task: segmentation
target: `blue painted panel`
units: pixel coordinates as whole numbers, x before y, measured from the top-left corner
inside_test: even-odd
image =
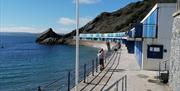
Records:
[[[156,32],[157,28],[156,30],[157,26],[156,28],[157,24],[157,11],[158,13],[157,8],[155,11],[151,13],[151,14],[143,23],[143,37],[148,38],[155,38],[156,36]]]
[[[130,38],[131,38],[135,37],[133,35],[133,31],[128,31],[128,33],[127,33]]]
[[[126,45],[128,52],[129,53],[133,54],[134,52],[134,46],[135,42],[133,41],[126,41]]]
[[[135,48],[135,52],[136,60],[137,60],[139,65],[141,66],[142,64],[142,42],[138,41],[136,41],[135,44],[134,48],[135,46],[134,50]]]
[[[136,23],[134,24],[133,24],[130,31],[127,32],[129,33],[127,33],[130,38],[142,38],[143,26],[143,24],[141,23]]]
[[[134,37],[137,38],[142,38],[142,30],[143,24],[139,23],[138,22],[135,26],[135,33]]]

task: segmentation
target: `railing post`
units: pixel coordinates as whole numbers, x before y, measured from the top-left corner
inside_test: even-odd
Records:
[[[127,75],[125,75],[125,91],[127,91]]]
[[[105,64],[106,62],[106,54],[105,52],[104,58]]]
[[[116,90],[114,91],[118,91],[119,82],[117,82],[116,85]]]
[[[38,89],[38,91],[42,91],[41,88],[41,86],[39,86]]]
[[[98,58],[96,56],[96,72],[98,72]]]
[[[161,63],[159,61],[159,77],[160,79],[160,75],[161,67]]]
[[[94,60],[92,60],[92,76],[94,76]]]
[[[122,91],[124,91],[124,76],[122,79]]]
[[[86,64],[84,64],[84,84],[86,81]]]
[[[176,7],[176,11],[178,11],[179,7],[179,0],[177,0]]]
[[[68,71],[68,91],[70,91],[70,71]]]

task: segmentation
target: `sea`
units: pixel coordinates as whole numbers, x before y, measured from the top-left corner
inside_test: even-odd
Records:
[[[72,88],[74,85],[74,78],[75,71],[74,73],[75,65],[75,46],[67,45],[50,45],[52,46],[44,45],[40,45],[36,43],[35,44],[36,37],[37,39],[38,34],[24,33],[0,33],[0,42],[1,46],[0,51],[0,91],[38,91],[38,87],[40,86],[44,91],[67,91],[68,79],[69,72],[70,74],[70,87]],[[84,79],[83,78],[83,65],[85,64],[90,65],[95,58],[97,54],[98,50],[97,48],[88,47],[84,46],[80,46],[80,80]],[[92,66],[87,66],[90,67]]]

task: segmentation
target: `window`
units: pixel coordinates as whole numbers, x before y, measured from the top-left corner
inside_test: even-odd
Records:
[[[148,45],[147,54],[147,58],[160,59],[164,58],[163,57],[163,45]]]
[[[160,48],[158,47],[150,47],[150,50],[148,51],[153,52],[160,52]]]
[[[157,36],[156,37],[157,29],[157,17],[158,9],[154,10],[151,14],[143,23],[143,37],[146,38],[156,38]]]

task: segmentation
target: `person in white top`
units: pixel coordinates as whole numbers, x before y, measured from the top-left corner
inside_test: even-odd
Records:
[[[98,56],[100,66],[100,70],[101,72],[104,68],[104,50],[101,48],[99,51]]]

